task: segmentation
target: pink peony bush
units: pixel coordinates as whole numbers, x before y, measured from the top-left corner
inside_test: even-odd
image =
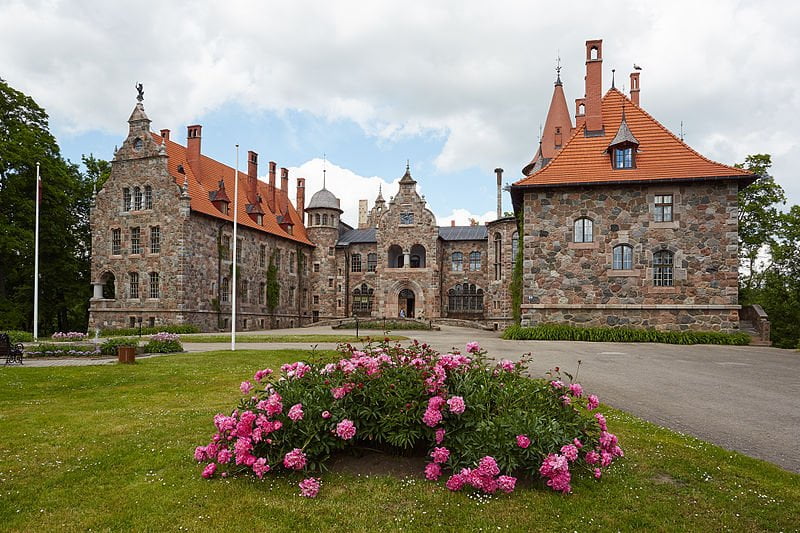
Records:
[[[519,476],[538,478],[555,491],[570,493],[573,476],[582,474],[599,478],[614,460],[623,455],[616,436],[608,431],[606,418],[596,410],[600,402],[595,395],[586,395],[580,384],[531,379],[523,375],[528,361],[490,363],[476,342],[468,344],[465,353],[438,354],[424,344],[415,343],[409,347],[382,345],[358,349],[343,346],[341,359],[327,364],[302,362],[283,365],[279,376],[265,368],[241,384],[242,400],[230,415],[218,414],[213,418],[216,431],[208,445],[196,447],[193,457],[204,465],[203,478],[249,472],[261,478],[269,472],[290,471],[317,472],[333,452],[363,443],[405,453],[426,448],[429,459],[423,474],[430,481],[444,480],[446,487],[454,492],[468,488],[489,494],[513,492]],[[299,484],[302,496],[316,497],[320,480],[310,477]]]

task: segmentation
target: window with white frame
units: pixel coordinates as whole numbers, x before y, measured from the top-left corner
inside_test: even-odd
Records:
[[[662,250],[654,253],[653,258],[654,286],[674,286],[674,254],[667,250]]]
[[[655,200],[654,204],[655,212],[655,222],[669,222],[673,221],[673,194],[664,194],[662,195],[655,195]]]

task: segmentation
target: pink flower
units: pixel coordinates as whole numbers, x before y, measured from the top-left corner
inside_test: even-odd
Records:
[[[573,440],[573,444],[574,444],[576,448],[581,449],[583,448],[583,444],[581,442],[578,438],[576,438]]]
[[[440,396],[434,396],[429,399],[427,409],[440,410],[444,406],[445,402],[444,398]]]
[[[517,435],[516,440],[518,447],[523,448],[521,449],[526,449],[530,446],[531,442],[530,438],[526,435]]]
[[[499,475],[499,468],[494,458],[490,456],[485,456],[479,461],[479,465],[476,471],[480,476],[487,477],[493,477]]]
[[[265,368],[267,369],[260,370],[256,372],[253,379],[258,382],[260,382],[266,377],[267,377],[272,374],[273,370],[269,368]]]
[[[581,385],[576,383],[574,383],[569,386],[570,393],[574,395],[573,396],[577,397],[581,397],[583,393],[583,390]]]
[[[240,390],[243,394],[247,394],[251,391],[253,387],[250,381],[242,381],[240,385]]]
[[[265,405],[263,407],[267,414],[267,415],[271,417],[281,413],[283,408],[281,396],[277,393],[272,393],[268,398]]]
[[[220,450],[217,458],[220,464],[228,464],[233,455],[231,451],[229,449],[225,448],[221,450]]]
[[[435,427],[442,419],[442,415],[440,411],[433,409],[428,408],[425,412],[422,419],[425,424],[430,427]]]
[[[600,413],[596,413],[594,416],[597,421],[601,431],[607,431],[607,423],[605,417]]]
[[[206,452],[206,447],[202,446],[199,446],[195,448],[194,457],[197,462],[202,462],[206,460],[208,458]]]
[[[322,412],[321,417],[326,420],[331,418],[331,414],[328,410]]]
[[[586,453],[585,460],[587,464],[591,465],[596,464],[600,459],[600,455],[595,451],[593,450]]]
[[[564,385],[562,381],[558,380],[551,381],[551,386],[555,389],[561,389]]]
[[[578,456],[578,450],[573,444],[569,444],[564,446],[560,449],[561,453],[571,462],[576,460]]]
[[[465,410],[466,407],[463,398],[460,396],[452,396],[447,402],[448,405],[451,412],[458,415],[462,414]]]
[[[436,463],[428,463],[425,469],[425,478],[431,481],[435,481],[438,480],[442,473],[440,465]]]
[[[321,481],[317,478],[310,477],[305,479],[299,483],[299,487],[301,491],[301,494],[303,497],[312,498],[316,497],[319,491],[320,487]]]
[[[515,489],[515,485],[517,480],[515,477],[502,475],[497,478],[497,483],[499,490],[505,493],[511,493]]]
[[[214,474],[216,470],[217,466],[216,464],[212,462],[207,465],[204,469],[202,473],[202,477],[207,479],[211,478]]]
[[[304,406],[300,403],[294,405],[290,408],[288,412],[288,416],[292,421],[296,422],[303,419],[304,413],[302,407]]]
[[[469,353],[475,353],[479,351],[480,347],[478,342],[470,342],[466,344],[466,351]]]
[[[263,475],[269,471],[270,467],[267,463],[266,458],[260,458],[254,462],[252,466],[252,469],[259,479],[263,478]]]
[[[602,473],[600,469],[599,468],[595,468],[594,471],[594,477],[599,480],[602,475]]]
[[[352,421],[344,419],[336,425],[336,432],[337,436],[344,440],[348,440],[353,438],[356,433],[356,429]]]
[[[554,490],[567,493],[571,491],[570,483],[571,477],[567,458],[561,455],[555,454],[549,454],[540,467],[539,471],[542,476],[548,478],[547,485]]]
[[[566,405],[571,405],[571,399],[569,396],[563,395],[559,398],[562,400],[563,405],[568,406]]]
[[[463,477],[459,474],[454,474],[447,480],[446,484],[446,488],[451,491],[458,491],[462,489],[465,482]]]
[[[509,372],[513,372],[515,369],[515,365],[513,361],[506,359],[502,359],[499,364],[501,368],[505,371]]]
[[[597,396],[595,395],[589,395],[588,398],[587,409],[590,410],[596,409],[599,405],[599,400]]]
[[[445,447],[435,447],[430,455],[433,459],[435,463],[445,463],[448,459],[450,455],[450,451]]]
[[[306,456],[300,448],[296,448],[286,454],[283,460],[283,464],[285,468],[295,470],[300,470],[304,468],[307,464],[307,460]]]

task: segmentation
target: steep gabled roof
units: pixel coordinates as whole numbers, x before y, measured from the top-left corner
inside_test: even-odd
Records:
[[[636,155],[635,168],[625,169],[614,169],[607,151],[610,135],[585,137],[584,127],[578,128],[562,150],[542,169],[515,183],[512,188],[627,182],[641,182],[671,180],[687,180],[724,178],[754,180],[755,176],[746,171],[709,160],[692,149],[641,108],[635,105],[619,90],[611,88],[603,98],[601,105],[604,128],[607,133],[620,130],[624,106],[629,133],[639,142],[639,151]]]
[[[165,140],[160,135],[151,132],[153,139],[160,145],[164,140],[168,158],[168,170],[179,186],[183,185],[185,178],[188,183],[188,191],[191,198],[191,210],[233,223],[233,201],[235,172],[232,168],[201,154],[199,164],[200,172],[196,174],[187,161],[186,148],[170,140]],[[264,200],[259,204],[265,215],[261,226],[248,216],[247,173],[240,170],[238,189],[238,212],[237,221],[239,225],[262,231],[286,239],[305,244],[314,245],[308,238],[303,222],[289,200],[286,191],[275,190],[275,211],[270,210],[266,201],[272,193],[270,185],[258,180],[258,192]],[[219,179],[224,181],[226,194],[230,197],[230,214],[223,214],[211,202],[210,193],[219,189]],[[277,215],[288,213],[293,228],[293,234],[289,234],[278,224]],[[177,170],[179,166],[184,170],[183,174]]]

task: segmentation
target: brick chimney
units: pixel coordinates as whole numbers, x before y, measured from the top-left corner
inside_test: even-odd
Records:
[[[305,178],[297,178],[296,201],[296,209],[298,213],[300,220],[303,221],[304,219],[305,193]]]
[[[286,197],[288,202],[288,186],[289,176],[288,169],[282,166],[281,171],[281,189],[283,193]]]
[[[451,227],[455,227],[456,223],[455,225],[455,220],[451,220]]]
[[[267,198],[269,209],[274,213],[276,212],[275,205],[276,176],[276,163],[273,161],[269,161],[269,185],[268,198]]]
[[[585,113],[585,98],[577,98],[575,101],[575,111],[576,129],[578,129],[584,125],[586,120]]]
[[[603,121],[601,109],[602,87],[602,40],[590,40],[586,42],[586,66],[585,89],[585,101],[586,131],[588,135],[594,132],[599,132],[603,130]]]
[[[252,204],[257,203],[258,195],[258,181],[257,177],[258,173],[258,154],[252,150],[248,152],[248,160],[247,183],[247,191],[249,202]]]
[[[169,141],[170,137],[170,130],[168,129],[163,129],[161,130],[160,131],[160,136],[164,139],[168,141]]]
[[[638,106],[640,105],[640,89],[639,82],[640,72],[632,72],[630,75],[630,96],[633,103]]]
[[[502,180],[503,168],[497,168],[493,171],[496,173],[497,187],[497,219],[502,218]]]
[[[187,162],[193,171],[197,176],[200,172],[199,166],[201,151],[201,125],[192,125],[187,127],[187,147],[186,152]]]

